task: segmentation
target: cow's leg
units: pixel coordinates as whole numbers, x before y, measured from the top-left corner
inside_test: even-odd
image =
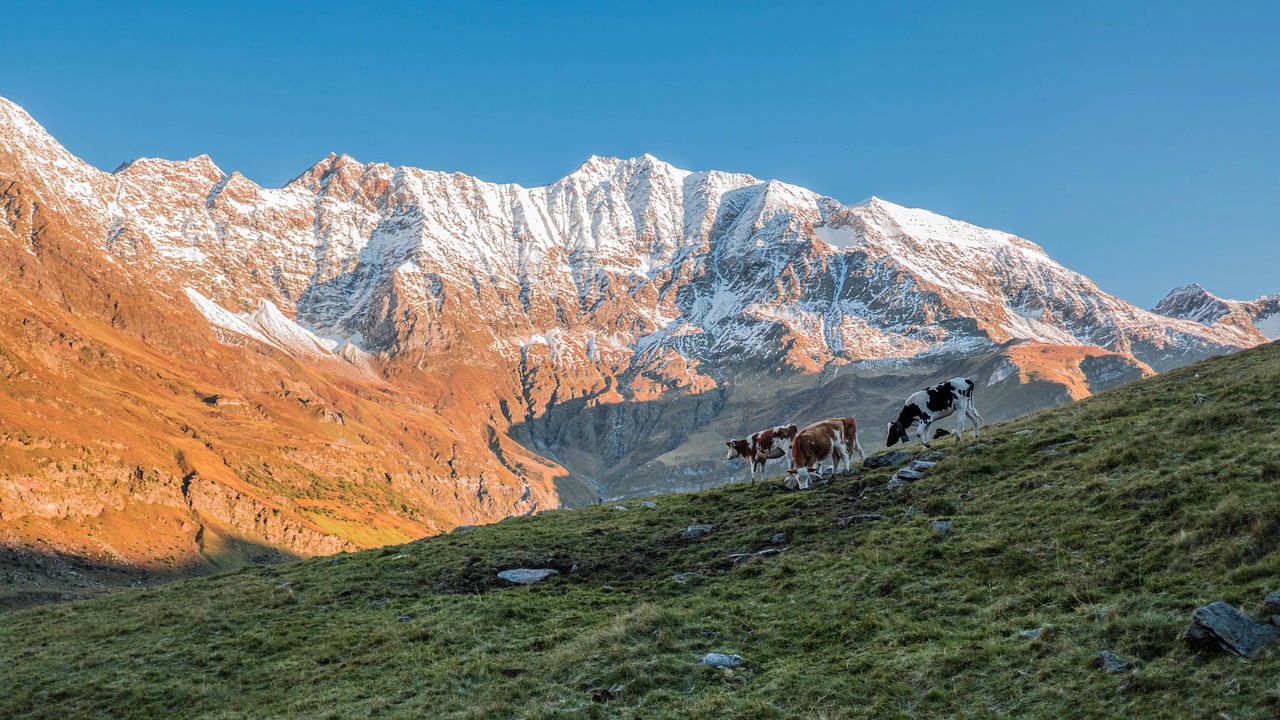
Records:
[[[966,408],[966,412],[969,416],[970,420],[974,427],[975,438],[978,437],[982,419],[973,404],[971,399]]]
[[[967,416],[967,408],[965,411],[956,413],[958,420],[956,435],[957,443],[961,441],[965,424],[965,420]]]
[[[850,470],[849,453],[848,449],[844,447],[843,443],[833,446],[833,453],[832,460],[833,470],[832,475],[834,479],[836,472],[836,454],[838,453],[841,464],[844,466],[844,474],[847,475]]]
[[[917,436],[919,441],[927,448],[931,447],[929,441],[930,437],[929,432],[933,421],[922,421],[919,424],[917,430]]]
[[[853,441],[853,450],[859,457],[860,461],[865,461],[866,457],[855,434]]]

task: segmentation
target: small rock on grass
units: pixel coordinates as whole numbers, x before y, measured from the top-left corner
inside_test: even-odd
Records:
[[[903,481],[895,476],[889,480],[886,486],[888,490],[892,491],[896,491],[901,489],[904,485]]]
[[[1265,597],[1260,612],[1263,616],[1271,616],[1280,615],[1280,592],[1270,592]]]
[[[931,530],[939,535],[944,536],[949,535],[953,528],[951,521],[941,520],[935,520],[930,523]]]
[[[517,584],[526,585],[534,584],[552,576],[560,574],[557,570],[548,568],[537,569],[521,568],[502,571],[497,574],[498,578]]]
[[[657,504],[651,501],[642,501],[640,504],[641,507],[646,508],[656,508]]]
[[[714,525],[710,524],[696,524],[690,526],[682,533],[683,537],[691,539],[701,537],[708,534],[714,530]]]
[[[885,515],[877,513],[864,513],[855,515],[837,518],[836,523],[837,528],[843,529],[855,524],[878,521],[885,519]]]
[[[943,451],[932,451],[920,457],[922,460],[929,461],[936,461],[944,459],[947,457],[947,453]]]
[[[1024,630],[1018,634],[1018,638],[1024,640],[1029,640],[1037,638],[1045,632],[1050,626],[1046,625],[1032,629]]]
[[[716,653],[712,652],[705,655],[702,659],[702,664],[708,665],[713,667],[726,668],[738,667],[744,663],[744,659],[741,655],[731,654]]]
[[[1123,659],[1109,651],[1103,650],[1096,655],[1093,661],[1093,666],[1108,673],[1122,673],[1126,672],[1132,668],[1133,664]]]
[[[1196,609],[1192,614],[1192,622],[1184,631],[1182,637],[1191,645],[1202,650],[1220,650],[1246,657],[1254,658],[1261,649],[1280,637],[1280,630],[1275,625],[1255,623],[1243,613],[1228,603],[1219,601]]]
[[[1018,435],[1018,436],[1031,434],[1035,432],[1033,429],[1023,429],[1014,432],[1013,435]]]
[[[912,457],[911,452],[899,450],[885,453],[868,457],[863,462],[863,467],[874,468],[894,466],[904,463]]]
[[[614,505],[614,509],[618,511],[626,511],[630,510],[625,506],[619,505],[615,506]]]
[[[922,472],[908,468],[899,469],[894,476],[897,479],[905,481],[916,481],[923,478]]]
[[[932,468],[937,464],[933,461],[915,460],[909,465],[907,469],[917,472],[922,472]]]
[[[776,534],[771,537],[771,542],[777,544],[785,544],[787,541],[787,536],[785,532],[781,532]]]

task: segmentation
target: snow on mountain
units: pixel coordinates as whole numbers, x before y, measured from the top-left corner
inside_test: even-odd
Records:
[[[1280,338],[1280,295],[1266,296],[1253,301],[1226,300],[1215,296],[1196,283],[1174,288],[1152,311],[1164,316],[1189,320],[1223,332],[1236,332],[1242,347]]]
[[[369,350],[389,354],[444,350],[466,340],[516,360],[527,339],[558,328],[560,340],[585,358],[593,338],[609,334],[615,363],[648,362],[669,350],[690,361],[717,364],[732,358],[813,370],[830,363],[955,351],[1021,339],[1061,345],[1093,345],[1132,355],[1158,369],[1261,339],[1247,329],[1143,310],[1107,294],[1024,239],[876,198],[850,206],[796,186],[735,173],[683,171],[648,155],[630,159],[592,157],[563,179],[542,187],[490,184],[471,177],[329,156],[280,189],[261,188],[238,173],[225,174],[206,155],[186,161],[135,160],[110,173],[94,170],[65,151],[18,107],[0,100],[0,154],[33,180],[54,187],[112,255],[197,291],[218,305],[274,323],[280,307],[316,333],[283,344],[309,353],[322,336],[360,337]]]

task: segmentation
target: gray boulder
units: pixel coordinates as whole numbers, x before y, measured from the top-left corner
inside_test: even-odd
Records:
[[[894,477],[900,480],[907,481],[916,481],[923,478],[923,474],[919,471],[909,468],[904,468],[899,470],[895,473]]]
[[[868,457],[863,461],[863,466],[869,468],[875,468],[896,466],[904,463],[912,457],[911,452],[899,450]]]
[[[552,576],[560,574],[557,570],[548,568],[537,569],[520,568],[502,571],[497,574],[498,578],[517,584],[526,585],[534,584]]]
[[[642,501],[640,504],[641,507],[646,508],[656,508],[657,504],[651,501]]]
[[[1264,647],[1280,637],[1280,628],[1270,624],[1255,623],[1242,612],[1227,603],[1219,601],[1196,609],[1192,614],[1192,621],[1182,634],[1183,639],[1197,649],[1209,651],[1221,650],[1240,656],[1252,658]]]
[[[1096,655],[1093,661],[1093,666],[1108,673],[1124,673],[1131,669],[1134,665],[1109,651],[1103,650]]]
[[[920,473],[932,468],[937,464],[931,461],[915,460],[906,469]]]
[[[683,537],[691,539],[701,537],[708,534],[714,530],[714,525],[710,524],[696,524],[688,527],[682,534]]]
[[[741,666],[744,662],[742,656],[734,654],[712,653],[707,653],[702,660],[702,664],[720,668],[731,668]]]

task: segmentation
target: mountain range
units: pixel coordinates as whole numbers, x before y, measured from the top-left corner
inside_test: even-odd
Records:
[[[862,422],[864,447],[878,446],[894,404],[923,384],[960,374],[976,377],[978,407],[991,422],[1280,336],[1280,295],[1247,302],[1220,300],[1198,286],[1180,287],[1148,311],[1108,294],[1025,239],[875,198],[849,205],[793,185],[743,174],[683,171],[648,155],[630,159],[592,157],[562,180],[532,188],[330,155],[281,188],[264,188],[202,156],[181,162],[140,158],[106,173],[73,156],[17,105],[0,98],[0,430],[0,537],[8,547],[44,553],[31,576],[58,574],[75,593],[112,581],[85,568],[132,568],[152,575],[193,572],[281,554],[314,554],[386,544],[509,516],[648,493],[697,488],[746,476],[723,461],[723,441],[769,425],[853,414]]]

